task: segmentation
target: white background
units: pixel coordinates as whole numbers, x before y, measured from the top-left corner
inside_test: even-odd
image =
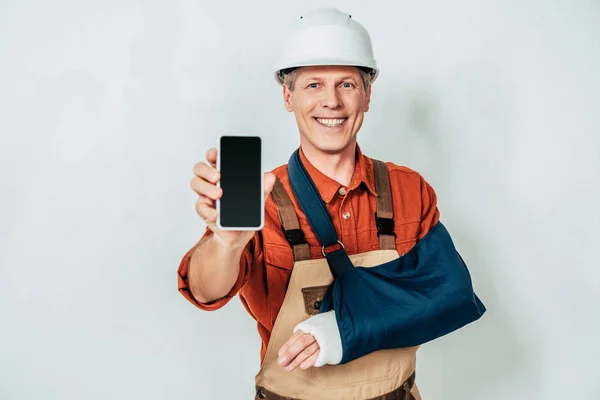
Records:
[[[408,166],[421,172],[437,191],[441,215],[471,271],[476,289],[489,311],[480,321],[421,348],[417,379],[425,400],[600,399],[600,266],[598,225],[600,221],[600,4],[596,1],[461,1],[327,2],[147,0],[76,1],[2,0],[0,12],[0,399],[251,399],[261,344],[254,323],[236,298],[222,310],[211,314],[196,309],[177,292],[176,271],[181,258],[205,230],[194,209],[195,196],[189,187],[192,167],[223,134],[262,135],[267,170],[285,163],[299,143],[295,121],[283,108],[281,90],[270,73],[278,39],[288,23],[315,6],[330,5],[349,13],[370,31],[382,75],[373,87],[372,106],[358,139],[366,155]]]

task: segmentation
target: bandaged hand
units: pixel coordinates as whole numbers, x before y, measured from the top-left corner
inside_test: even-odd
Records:
[[[339,331],[334,310],[312,316],[300,323],[295,327],[293,336],[283,345],[278,354],[279,355],[278,364],[283,367],[288,371],[291,371],[299,366],[303,369],[313,367],[320,367],[327,364],[335,365],[341,362],[343,354],[343,350]]]
[[[288,371],[291,371],[298,367],[305,369],[312,367],[315,363],[320,352],[320,348],[315,338],[311,334],[305,333],[302,331],[296,331],[287,342],[283,345],[278,354],[278,364],[283,367]]]

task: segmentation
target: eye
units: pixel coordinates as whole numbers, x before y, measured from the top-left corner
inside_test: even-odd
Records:
[[[350,82],[345,82],[344,84],[343,82],[343,87],[346,88],[353,88],[354,86],[354,84]]]
[[[311,83],[306,87],[311,88],[316,88],[318,87],[318,83]]]

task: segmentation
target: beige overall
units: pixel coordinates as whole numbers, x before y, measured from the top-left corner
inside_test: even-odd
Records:
[[[289,372],[277,364],[279,350],[293,334],[293,329],[297,324],[318,312],[320,302],[328,287],[334,280],[326,259],[310,259],[308,244],[294,245],[294,265],[286,294],[271,335],[264,360],[256,377],[256,399],[291,400],[369,400],[373,399],[388,400],[421,400],[415,382],[416,354],[418,347],[376,351],[361,358],[342,365],[328,365],[306,369],[297,368]],[[383,162],[373,159],[377,194],[377,216],[385,218],[393,218],[393,211],[388,169]],[[391,235],[380,235],[380,250],[349,256],[355,266],[369,267],[376,266],[399,257],[395,247],[395,238]],[[299,229],[299,222],[292,203],[281,183],[277,181],[272,193],[273,198],[277,205],[280,219],[285,230]]]

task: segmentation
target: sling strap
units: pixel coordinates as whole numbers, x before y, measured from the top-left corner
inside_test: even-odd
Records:
[[[334,245],[338,241],[336,232],[325,205],[314,183],[300,160],[299,150],[296,150],[289,159],[288,166],[288,170],[291,186],[295,196],[322,246],[329,246]]]
[[[394,231],[392,196],[388,169],[384,162],[371,158],[374,166],[375,183],[377,194],[375,217],[379,240],[379,248],[383,250],[395,250],[395,236]],[[277,206],[279,218],[282,225],[285,236],[293,250],[295,262],[310,259],[309,246],[302,231],[292,202],[288,193],[279,180],[276,180],[271,194]],[[298,158],[299,168],[297,164],[290,169],[302,173],[303,168],[306,175],[300,177],[304,182],[308,181],[316,192],[314,185]],[[322,206],[321,214],[326,216],[331,225],[330,219],[320,195],[316,191],[317,199],[313,196],[314,203]],[[310,207],[310,215],[314,212],[317,207]],[[309,214],[303,209],[311,225]],[[336,235],[335,243],[340,243]],[[290,183],[293,178],[290,172]],[[332,224],[331,226],[335,236],[335,231]],[[320,238],[317,233],[318,240],[322,243]]]
[[[337,234],[334,227],[325,205],[317,189],[305,168],[301,162],[298,149],[293,153],[288,162],[288,172],[292,189],[312,229],[316,235],[322,247],[321,251],[326,259],[334,277],[336,277],[354,268],[352,263],[342,244],[337,238]],[[341,245],[337,249],[325,254],[325,248],[337,244]]]

